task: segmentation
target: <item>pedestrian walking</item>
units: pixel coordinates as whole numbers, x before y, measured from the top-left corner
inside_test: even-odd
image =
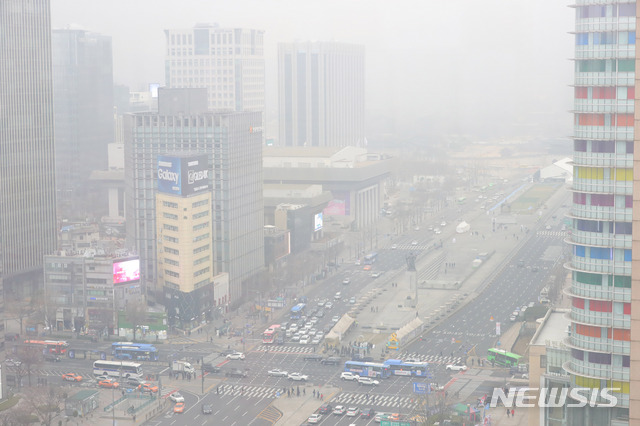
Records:
[[[513,409],[511,409],[511,416],[514,417],[515,415],[515,410]]]
[[[506,411],[507,416],[509,419],[510,415],[510,409],[507,408]]]
[[[303,396],[306,396],[306,388],[303,388]]]
[[[316,393],[315,388],[313,391],[313,396],[315,399]]]

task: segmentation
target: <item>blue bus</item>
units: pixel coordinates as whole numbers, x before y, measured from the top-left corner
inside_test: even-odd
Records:
[[[300,303],[291,308],[291,310],[290,319],[294,320],[298,320],[299,319],[304,315],[305,315],[305,310],[306,304],[304,303]]]
[[[389,370],[391,375],[401,376],[405,376],[426,377],[428,372],[428,363],[424,362],[407,362],[397,359],[388,359],[383,363]]]
[[[376,262],[378,254],[376,252],[372,252],[364,257],[363,263],[366,265],[370,265]]]
[[[350,361],[346,361],[344,371],[353,373],[363,377],[382,378],[382,379],[390,377],[391,373],[387,366],[383,364],[370,362]]]
[[[159,357],[157,348],[151,344],[126,342],[116,342],[112,344],[112,353],[116,359],[127,360],[144,360],[157,361]]]

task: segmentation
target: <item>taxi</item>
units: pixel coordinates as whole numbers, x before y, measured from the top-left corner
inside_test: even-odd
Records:
[[[173,410],[175,414],[176,413],[184,413],[185,403],[180,402],[175,405]]]

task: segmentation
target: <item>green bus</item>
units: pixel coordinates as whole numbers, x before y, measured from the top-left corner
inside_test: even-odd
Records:
[[[487,355],[487,360],[494,365],[513,367],[518,365],[521,356],[501,349],[495,348],[489,348]]]

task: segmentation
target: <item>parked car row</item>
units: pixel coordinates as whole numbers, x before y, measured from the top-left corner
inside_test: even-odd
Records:
[[[401,420],[401,415],[397,413],[375,412],[373,408],[360,408],[356,406],[348,406],[338,405],[334,407],[329,403],[325,403],[313,414],[307,419],[307,423],[316,424],[321,422],[324,415],[342,416],[345,415],[348,417],[359,417],[363,419],[367,419],[374,418],[375,421],[379,423],[383,421],[397,421]]]

